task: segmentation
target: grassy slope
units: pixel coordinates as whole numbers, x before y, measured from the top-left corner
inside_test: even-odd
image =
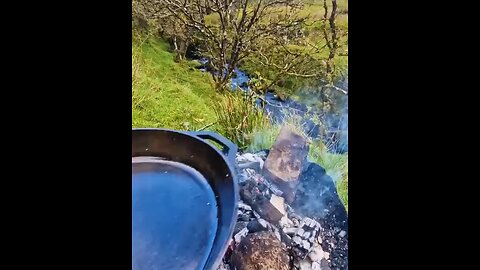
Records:
[[[215,115],[211,105],[217,94],[214,90],[209,75],[194,68],[195,62],[174,63],[172,54],[167,51],[168,45],[162,40],[154,39],[142,40],[137,37],[132,39],[132,127],[160,127],[185,130],[191,130],[200,128],[215,121]]]

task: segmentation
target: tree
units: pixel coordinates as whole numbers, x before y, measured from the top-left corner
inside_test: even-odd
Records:
[[[300,3],[295,0],[174,0],[159,0],[177,20],[189,29],[193,29],[194,39],[198,41],[199,49],[209,60],[217,89],[224,90],[231,78],[235,69],[241,61],[253,54],[258,54],[262,52],[262,48],[275,44],[274,40],[289,40],[294,32],[298,34],[307,18],[299,16]]]
[[[134,21],[140,28],[144,29],[149,26],[154,28],[162,37],[170,41],[171,44],[175,53],[175,61],[179,62],[185,59],[186,50],[190,43],[193,42],[191,31],[167,10],[164,2],[160,0],[136,0],[132,2],[132,17]]]

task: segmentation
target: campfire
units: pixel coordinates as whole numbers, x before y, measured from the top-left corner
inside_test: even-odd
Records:
[[[298,269],[305,270],[348,269],[348,219],[346,211],[338,196],[334,183],[321,166],[307,161],[308,143],[304,137],[284,126],[271,149],[253,153],[237,154],[236,163],[240,187],[240,198],[237,222],[229,247],[218,270],[255,270],[262,269],[289,270]]]

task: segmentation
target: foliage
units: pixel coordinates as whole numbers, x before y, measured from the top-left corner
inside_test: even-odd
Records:
[[[217,130],[226,137],[238,145],[241,150],[250,144],[250,138],[248,135],[257,129],[262,129],[266,126],[270,125],[267,117],[262,110],[255,106],[255,100],[253,96],[238,89],[237,91],[225,93],[218,101],[213,103],[213,108],[217,117]]]
[[[248,135],[250,143],[246,149],[246,151],[251,152],[256,152],[261,150],[270,149],[273,145],[279,133],[282,126],[278,124],[274,123],[269,123],[269,124],[255,129]],[[289,114],[285,117],[283,125],[287,125],[294,131],[306,137],[308,137],[304,130],[303,126],[301,123],[301,118],[297,115],[293,114]]]
[[[211,72],[216,83],[216,89],[225,90],[233,74],[234,69],[240,65],[243,60],[251,56],[251,59],[259,59],[263,65],[275,71],[277,76],[269,79],[272,85],[285,75],[311,78],[321,76],[325,67],[320,59],[311,56],[312,47],[304,45],[304,29],[307,16],[301,14],[302,0],[283,0],[261,1],[237,0],[222,1],[212,0],[136,0],[135,5],[142,7],[134,10],[159,26],[162,30],[162,34],[170,39],[176,50],[185,51],[188,43],[195,43],[203,56],[208,58]],[[297,50],[291,49],[293,45],[303,44]]]

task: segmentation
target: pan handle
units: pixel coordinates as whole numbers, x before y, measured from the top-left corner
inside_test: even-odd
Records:
[[[214,132],[208,131],[201,131],[197,132],[188,132],[190,135],[198,137],[202,139],[208,139],[213,141],[219,144],[223,147],[222,152],[226,155],[227,159],[232,165],[235,164],[235,159],[238,149],[237,145],[236,145],[229,140],[222,136]]]

